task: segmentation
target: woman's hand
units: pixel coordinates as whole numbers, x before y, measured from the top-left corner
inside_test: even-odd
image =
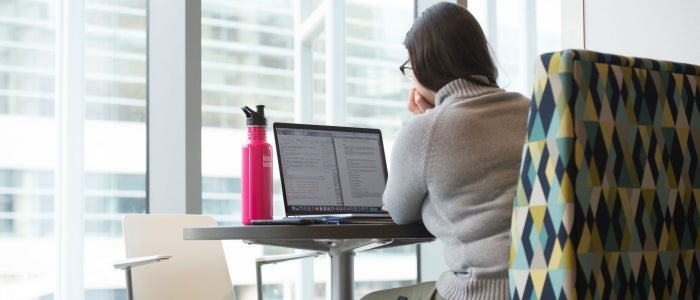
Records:
[[[417,91],[415,87],[412,87],[409,92],[409,96],[407,108],[415,115],[424,113],[426,110],[434,108],[434,105],[427,101],[424,96]]]

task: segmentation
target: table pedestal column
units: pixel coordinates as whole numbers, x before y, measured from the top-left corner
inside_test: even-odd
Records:
[[[354,251],[344,251],[333,249],[328,252],[331,260],[331,300],[340,300],[353,299],[354,265],[353,261],[354,257]]]

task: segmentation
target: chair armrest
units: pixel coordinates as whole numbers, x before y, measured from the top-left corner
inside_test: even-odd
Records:
[[[263,300],[262,291],[262,278],[261,269],[263,265],[268,264],[273,264],[286,261],[304,258],[309,257],[315,257],[325,253],[325,252],[316,251],[304,253],[283,255],[277,255],[261,257],[256,258],[255,267],[256,265],[256,285],[258,300]]]
[[[324,252],[316,251],[315,252],[311,252],[295,254],[281,255],[277,255],[261,257],[256,258],[256,265],[260,266],[261,265],[270,264],[303,258],[310,257],[314,256],[315,257],[325,253]]]
[[[167,255],[154,255],[152,256],[148,256],[132,258],[127,259],[119,260],[113,263],[113,266],[117,269],[121,269],[123,270],[142,265],[158,262],[162,260],[166,260],[171,258],[173,256]]]
[[[148,256],[132,258],[125,259],[114,262],[113,265],[116,269],[120,269],[125,271],[126,281],[127,299],[133,299],[133,291],[132,286],[131,271],[132,267],[143,265],[170,259],[173,256],[167,255],[151,255],[153,256]]]

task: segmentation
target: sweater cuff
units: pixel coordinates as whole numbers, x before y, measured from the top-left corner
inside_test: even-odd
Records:
[[[462,277],[448,271],[442,274],[436,284],[436,288],[439,294],[446,299],[452,300],[461,299],[468,300],[475,299],[507,299],[510,297],[509,288],[509,281],[508,277],[502,278],[472,278]]]

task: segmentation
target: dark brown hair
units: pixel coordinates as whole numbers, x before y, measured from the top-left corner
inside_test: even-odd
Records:
[[[407,34],[404,42],[415,77],[424,87],[436,92],[448,83],[461,77],[485,85],[497,86],[496,81],[498,73],[490,53],[488,43],[480,25],[473,15],[465,8],[456,4],[447,2],[441,2],[426,9],[419,18],[417,18]],[[479,82],[472,78],[476,75],[486,76],[488,83]]]

